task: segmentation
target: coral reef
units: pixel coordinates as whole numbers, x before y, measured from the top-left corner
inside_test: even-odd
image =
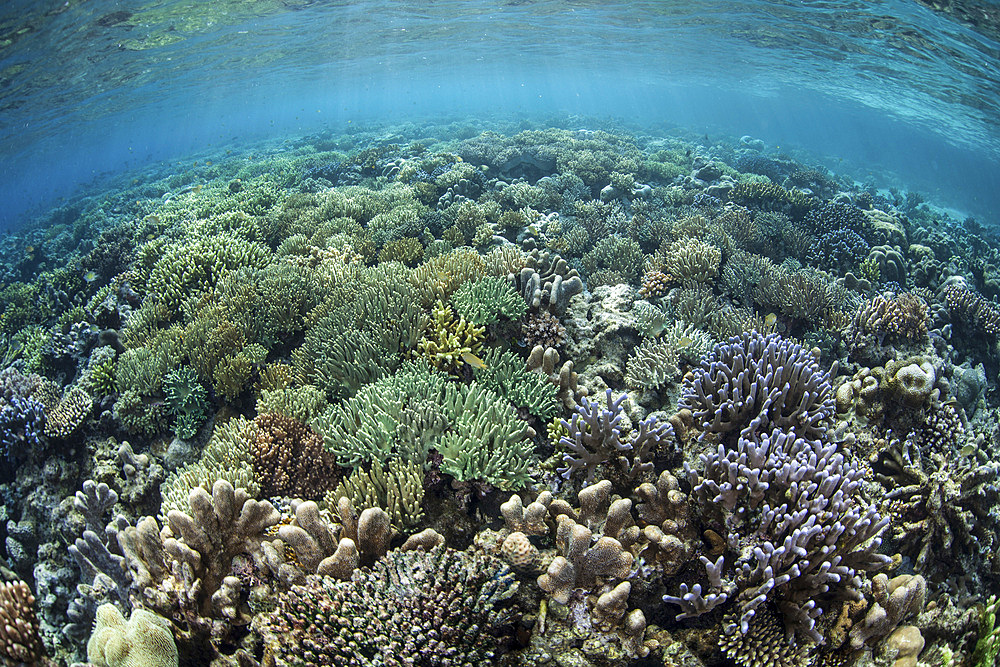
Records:
[[[881,189],[768,147],[763,141],[655,131],[632,135],[612,123],[579,117],[572,127],[544,127],[532,121],[354,126],[199,159],[199,165],[165,165],[72,203],[0,238],[0,581],[0,660],[16,664],[381,664],[740,665],[993,664],[998,650],[994,592],[1000,584],[1000,446],[995,379],[1000,368],[1000,255],[987,227],[921,202],[917,193]]]

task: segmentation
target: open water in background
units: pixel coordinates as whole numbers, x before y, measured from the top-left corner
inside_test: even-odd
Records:
[[[922,192],[929,200],[1000,227],[1000,5],[993,2],[936,2],[951,11],[939,13],[913,0],[673,2],[413,0],[357,2],[160,0],[143,2],[3,0],[0,11],[0,228],[17,225],[33,209],[54,204],[86,183],[155,161],[179,159],[190,153],[327,128],[336,132],[356,123],[518,118],[541,120],[579,117],[581,128],[611,117],[639,132],[660,132],[676,124],[699,133],[758,136],[772,148],[808,150],[836,172]]]

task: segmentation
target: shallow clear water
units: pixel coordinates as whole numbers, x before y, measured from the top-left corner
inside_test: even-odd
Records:
[[[496,115],[613,117],[642,125],[678,124],[697,132],[753,135],[782,148],[802,147],[863,179],[877,171],[899,188],[921,190],[932,199],[990,222],[1000,209],[993,184],[1000,173],[1000,62],[995,3],[969,3],[938,13],[916,2],[894,0],[881,2],[343,2],[70,2],[48,5],[25,1],[4,3],[0,23],[0,137],[5,225],[14,224],[28,208],[71,193],[80,183],[133,166],[254,137],[358,121]]]
[[[854,2],[311,2],[306,0],[138,2],[0,2],[0,664],[108,665],[129,624],[142,629],[123,644],[162,666],[368,664],[793,666],[903,664],[905,648],[927,665],[989,667],[1000,646],[1000,136],[1000,3],[970,0]]]

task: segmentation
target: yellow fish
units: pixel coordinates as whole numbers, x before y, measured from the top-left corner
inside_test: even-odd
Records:
[[[461,356],[464,362],[470,365],[474,368],[481,369],[485,369],[488,367],[483,360],[471,352],[463,352]]]
[[[677,340],[676,348],[683,348],[689,346],[693,342],[691,337],[687,336],[684,336]]]
[[[776,314],[772,312],[767,314],[764,319],[765,326],[769,328],[775,325],[777,318]]]

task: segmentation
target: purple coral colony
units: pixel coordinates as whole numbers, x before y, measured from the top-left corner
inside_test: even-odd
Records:
[[[1000,251],[976,220],[955,221],[910,193],[876,190],[747,141],[631,136],[622,129],[412,126],[313,135],[145,174],[115,189],[73,201],[0,240],[0,656],[6,665],[619,665],[734,666],[993,665],[1000,647],[996,594],[1000,587],[1000,399],[995,382],[1000,362]]]

